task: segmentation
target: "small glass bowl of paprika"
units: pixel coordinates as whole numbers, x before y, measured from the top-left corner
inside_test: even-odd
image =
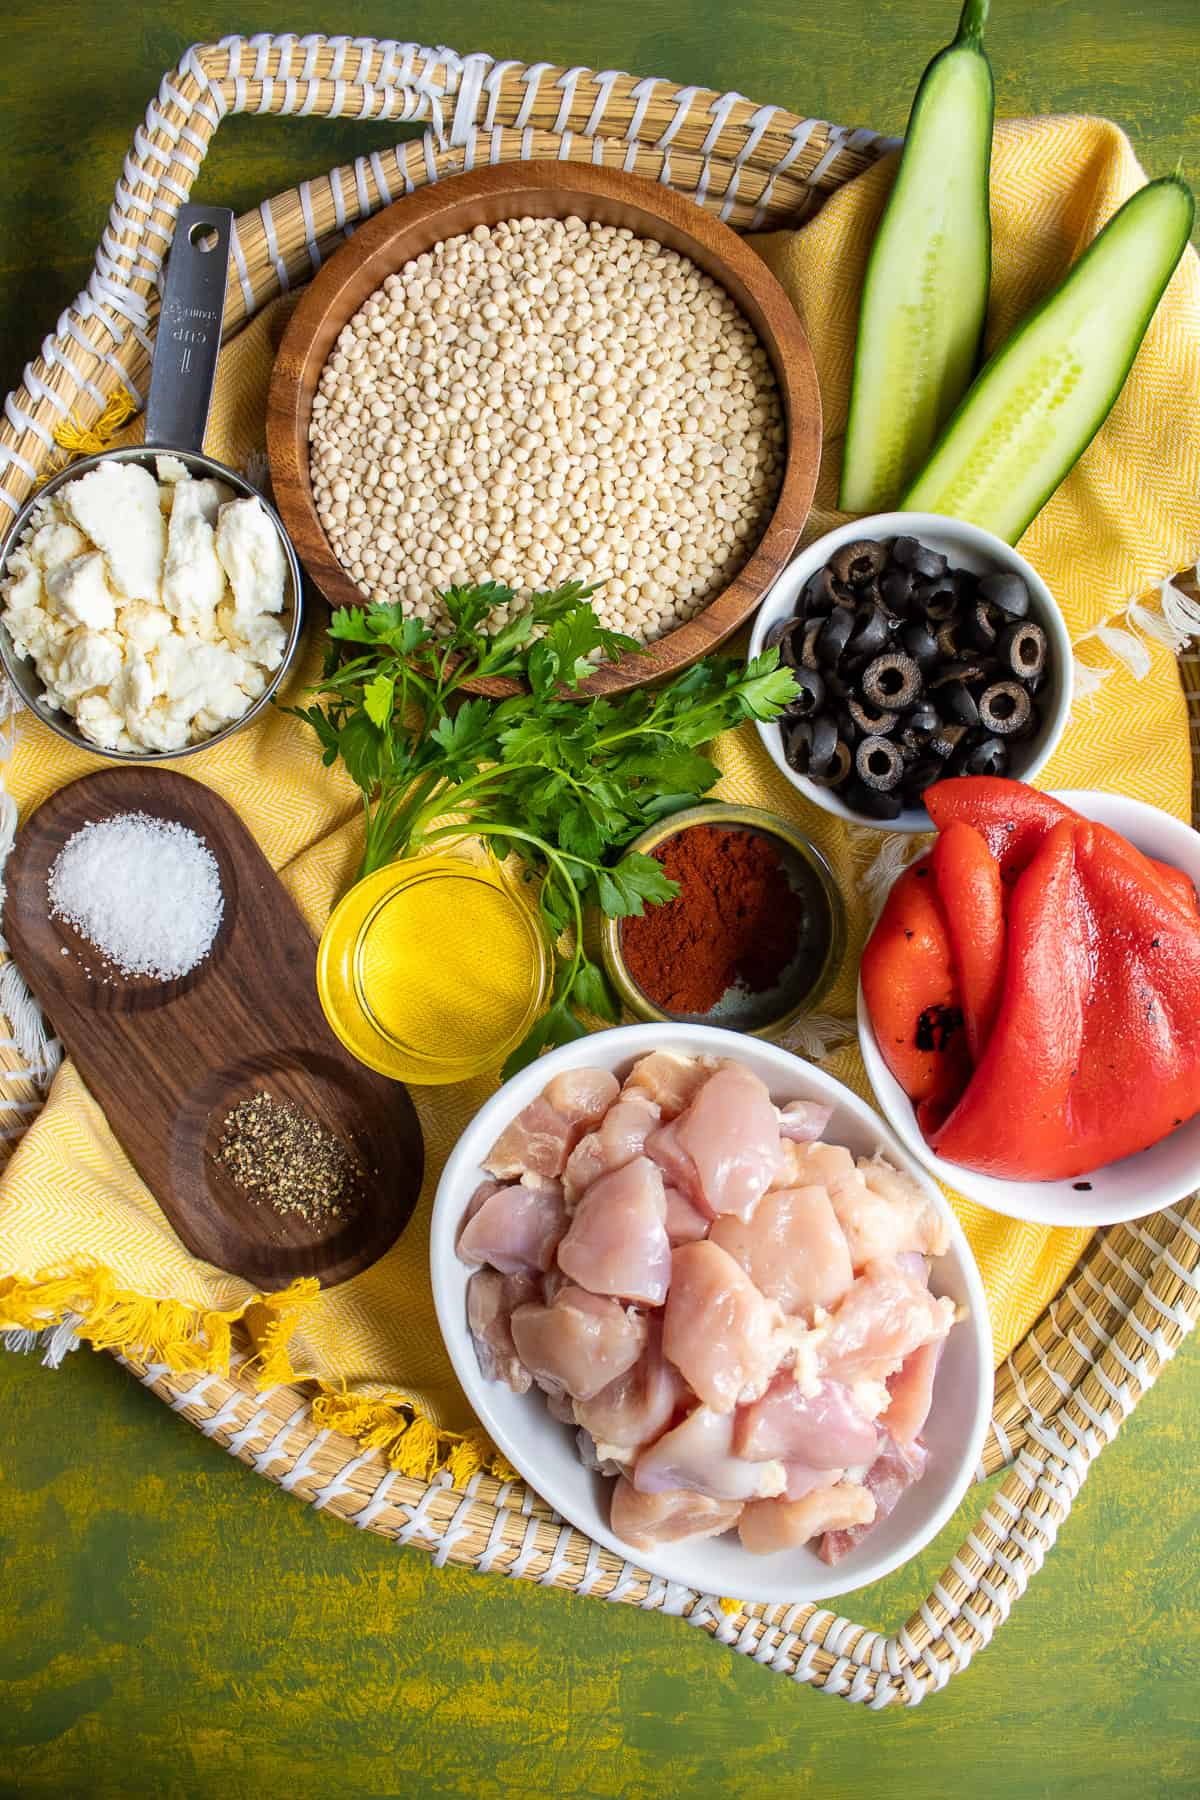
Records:
[[[776,1037],[816,1006],[834,978],[845,954],[846,930],[843,900],[828,865],[816,848],[790,821],[754,807],[712,803],[682,810],[644,832],[629,848],[656,858],[681,890],[671,902],[646,908],[642,917],[602,920],[601,943],[605,967],[627,1010],[641,1020],[706,1023],[765,1037]]]

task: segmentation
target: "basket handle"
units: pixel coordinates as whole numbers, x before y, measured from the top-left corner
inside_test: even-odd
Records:
[[[770,207],[775,185],[794,208],[810,189],[831,189],[891,145],[872,131],[848,131],[728,94],[605,70],[517,62],[387,39],[259,34],[193,46],[163,80],[127,155],[89,282],[24,371],[23,385],[7,397],[0,427],[0,532],[9,523],[56,452],[54,433],[68,418],[87,426],[101,414],[117,386],[128,388],[139,408],[152,348],[160,279],[181,203],[186,203],[213,134],[229,113],[351,117],[365,121],[427,122],[421,142],[359,158],[319,183],[302,183],[294,240],[280,247],[270,201],[243,220],[234,234],[227,330],[310,265],[314,270],[329,242],[390,197],[393,182],[404,192],[482,157],[554,155],[602,160],[605,147],[670,185],[676,157],[684,190],[730,217],[744,176],[753,171],[756,206],[750,224],[784,217],[785,206]],[[263,292],[256,291],[244,249],[265,250]]]

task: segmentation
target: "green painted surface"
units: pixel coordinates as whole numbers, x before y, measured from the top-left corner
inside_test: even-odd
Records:
[[[578,1797],[678,1795],[844,1797],[885,1793],[1030,1797],[1199,1795],[1200,1557],[1196,1527],[1200,1434],[1194,1401],[1200,1346],[1193,1341],[1102,1459],[1041,1575],[974,1669],[916,1712],[872,1716],[785,1683],[676,1622],[447,1569],[311,1514],[213,1448],[106,1359],[82,1352],[57,1374],[16,1358],[0,1360],[0,1795],[247,1798],[281,1786],[295,1800],[337,1795]],[[394,7],[347,0],[333,13],[300,2],[268,19],[166,0],[153,12],[85,0],[37,0],[0,26],[0,382],[3,388],[85,278],[120,163],[145,102],[187,41],[262,27],[392,35],[724,86],[826,117],[899,131],[923,60],[950,32],[953,0],[767,1],[740,9],[723,0],[595,0],[585,9],[539,0],[500,0],[489,21],[459,0]],[[990,36],[1001,111],[1094,110],[1123,122],[1152,174],[1176,166],[1198,179],[1195,62],[1200,36],[1195,0],[997,0]],[[235,120],[223,125],[196,191],[243,207],[392,135],[348,124]],[[846,1604],[867,1623],[893,1628],[925,1593],[981,1502],[978,1494],[919,1563]]]

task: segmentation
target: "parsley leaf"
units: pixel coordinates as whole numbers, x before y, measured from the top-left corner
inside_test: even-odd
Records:
[[[515,853],[538,888],[538,908],[557,959],[552,1004],[505,1067],[507,1074],[553,1045],[583,1034],[579,1013],[615,1022],[620,1012],[603,972],[585,953],[583,929],[586,906],[623,918],[670,899],[678,890],[657,861],[626,848],[647,824],[692,803],[711,788],[719,772],[703,750],[717,734],[746,719],[773,719],[795,697],[796,681],[772,649],[747,665],[719,656],[701,661],[663,686],[585,700],[576,690],[600,662],[644,653],[634,640],[601,626],[588,602],[595,587],[574,580],[521,600],[510,586],[492,580],[450,588],[442,597],[448,628],[440,637],[393,602],[342,609],[332,615],[324,668],[311,705],[290,709],[314,730],[326,765],[340,758],[363,795],[368,831],[361,874],[450,835],[478,834],[503,858]],[[466,690],[486,677],[520,681],[522,690],[498,701]],[[436,824],[448,815],[462,823]]]

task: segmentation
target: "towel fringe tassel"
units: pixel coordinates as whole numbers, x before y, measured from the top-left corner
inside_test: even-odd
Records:
[[[228,1310],[198,1308],[174,1299],[153,1299],[119,1288],[110,1270],[84,1264],[61,1271],[44,1271],[32,1279],[0,1279],[0,1329],[11,1349],[30,1350],[56,1328],[65,1328],[95,1349],[148,1358],[178,1373],[229,1374],[233,1323],[243,1320],[256,1348],[243,1367],[252,1370],[257,1391],[308,1378],[293,1368],[289,1346],[304,1314],[320,1292],[317,1280],[303,1277],[278,1293],[258,1295]],[[311,1405],[315,1424],[353,1436],[365,1450],[379,1450],[397,1473],[425,1482],[445,1470],[455,1488],[462,1488],[477,1474],[485,1471],[504,1483],[519,1477],[481,1430],[459,1433],[437,1426],[411,1397],[400,1393],[371,1399],[322,1384]]]

